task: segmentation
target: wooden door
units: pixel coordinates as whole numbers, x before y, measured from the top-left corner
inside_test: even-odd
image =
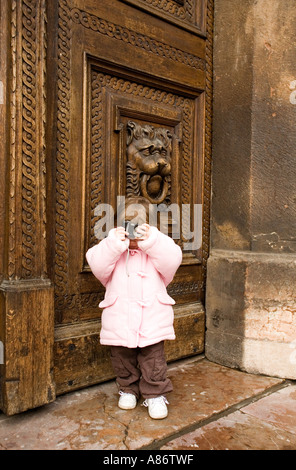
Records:
[[[97,208],[100,204],[111,204],[115,210],[118,196],[145,194],[154,203],[186,205],[192,209],[196,203],[202,208],[202,246],[184,251],[183,262],[167,292],[176,299],[175,314],[176,341],[166,343],[168,360],[201,353],[204,347],[204,307],[205,275],[208,250],[210,176],[211,70],[211,33],[212,1],[192,0],[56,0],[48,3],[47,19],[48,25],[48,88],[47,93],[48,107],[47,148],[50,161],[48,179],[49,274],[54,287],[55,310],[54,373],[57,394],[99,382],[113,377],[108,348],[99,345],[100,313],[98,306],[104,295],[104,289],[91,273],[85,258],[86,249],[98,242],[96,235],[96,225],[99,219]],[[133,164],[129,146],[135,137],[135,129],[141,134],[148,129],[168,135],[165,152],[169,153],[170,171],[166,177],[141,175]],[[177,243],[184,248],[185,241],[181,234]]]

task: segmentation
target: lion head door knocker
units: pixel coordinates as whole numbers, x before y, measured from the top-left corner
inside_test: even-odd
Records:
[[[172,135],[168,129],[153,127],[149,125],[142,126],[130,120],[127,124],[127,196],[144,196],[152,203],[159,204],[163,202],[167,202],[170,195],[171,158],[172,144]]]

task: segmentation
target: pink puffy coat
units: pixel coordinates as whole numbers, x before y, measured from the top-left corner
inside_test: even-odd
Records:
[[[172,280],[176,271],[182,260],[182,253],[180,247],[169,237],[160,232],[156,227],[151,227],[151,232],[148,239],[138,242],[139,250],[128,250],[129,240],[121,241],[116,237],[114,228],[109,232],[108,236],[97,245],[88,250],[86,257],[92,272],[106,288],[105,299],[98,305],[103,308],[102,319],[102,325],[100,337],[101,344],[125,346],[130,348],[143,347],[165,340],[171,340],[175,339],[173,324],[173,310],[172,305],[176,302],[167,294],[166,287]]]

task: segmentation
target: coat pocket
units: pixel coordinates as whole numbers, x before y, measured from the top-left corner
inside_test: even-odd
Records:
[[[175,300],[168,295],[167,293],[163,292],[159,293],[156,294],[156,295],[160,303],[169,305],[173,305],[175,304]]]
[[[109,294],[99,303],[99,307],[102,308],[104,308],[112,306],[115,302],[117,300],[118,296],[116,293],[110,294]]]

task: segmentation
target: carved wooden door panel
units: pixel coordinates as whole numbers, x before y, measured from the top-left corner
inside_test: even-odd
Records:
[[[49,201],[52,208],[50,265],[55,294],[55,336],[54,359],[57,394],[113,377],[108,348],[99,345],[100,313],[98,306],[104,295],[104,289],[91,273],[85,258],[86,249],[98,242],[95,230],[99,219],[98,207],[102,204],[111,204],[115,210],[118,196],[141,194],[149,198],[151,203],[182,206],[194,214],[194,204],[201,209],[199,220],[200,244],[186,249],[186,238],[182,230],[177,241],[183,249],[183,262],[168,290],[175,300],[175,325],[177,340],[166,345],[169,360],[203,352],[204,343],[204,296],[206,263],[208,248],[210,173],[212,1],[200,0],[99,0],[58,0],[50,3],[48,11],[48,65],[50,81],[48,90],[49,116],[48,144],[52,158],[52,169]],[[142,156],[152,151],[156,140],[161,142],[164,162],[149,174],[145,169],[140,172],[134,157],[136,148]],[[150,145],[143,145],[143,135]]]

